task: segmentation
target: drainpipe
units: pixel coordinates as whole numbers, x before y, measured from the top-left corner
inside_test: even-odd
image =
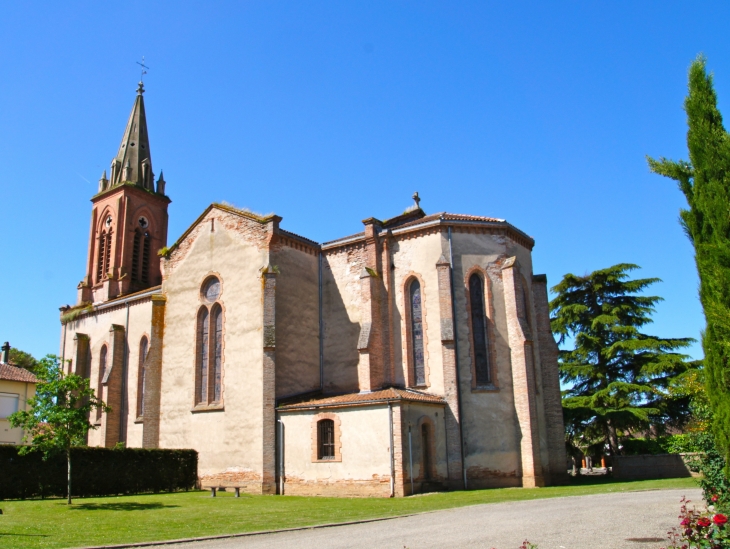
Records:
[[[414,493],[413,469],[412,448],[411,424],[409,420],[408,436],[409,442],[409,457],[410,467],[409,467],[411,490],[411,495],[415,494]]]
[[[63,338],[62,349],[61,366],[62,370],[63,370],[65,363],[65,354],[67,327],[67,322],[63,324]]]
[[[390,443],[390,497],[394,497],[395,493],[395,475],[394,452],[394,447],[393,424],[393,417],[392,402],[388,402],[389,414],[389,421]]]
[[[463,481],[465,491],[467,488],[467,473],[465,459],[464,436],[463,425],[464,419],[462,405],[459,365],[458,346],[458,335],[454,286],[454,273],[452,238],[452,228],[448,226],[449,259],[450,267],[450,279],[452,306],[452,317],[454,325],[454,345],[456,370],[457,407],[459,415],[459,430],[461,442],[461,457]]]
[[[284,495],[284,430],[284,424],[282,420],[278,418],[277,422],[279,423],[279,462],[279,494]]]
[[[128,338],[129,312],[130,304],[128,300],[126,303],[126,314],[124,338],[122,378],[120,412],[119,441],[126,443],[126,424],[127,420],[126,416],[127,398],[126,392],[127,388],[127,379],[128,359],[129,349]]]
[[[323,259],[322,252],[320,249],[318,265],[318,290],[319,326],[319,365],[320,387],[320,391],[324,391],[324,373],[323,350],[323,286],[322,279]]]

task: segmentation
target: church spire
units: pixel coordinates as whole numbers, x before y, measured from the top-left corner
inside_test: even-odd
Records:
[[[137,96],[128,121],[117,156],[112,162],[110,186],[115,186],[124,182],[131,182],[154,193],[154,183],[143,95],[145,86],[140,81],[137,91]]]

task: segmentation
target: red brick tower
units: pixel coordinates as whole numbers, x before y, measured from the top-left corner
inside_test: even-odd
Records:
[[[166,245],[168,218],[167,210],[170,200],[165,194],[165,182],[161,172],[155,188],[143,97],[144,87],[140,81],[135,102],[117,155],[112,161],[109,180],[105,171],[99,182],[99,191],[92,199],[92,211],[86,275],[78,287],[78,302],[101,302],[161,284],[160,262],[157,252]]]

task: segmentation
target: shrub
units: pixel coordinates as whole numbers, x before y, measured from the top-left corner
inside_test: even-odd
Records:
[[[141,449],[115,449],[82,447],[71,449],[74,480],[72,490],[73,496],[82,497],[118,495],[165,491],[188,490],[194,487],[197,481],[198,454],[195,450]],[[41,453],[19,455],[17,446],[0,446],[0,499],[19,499],[60,496],[66,495],[66,456],[59,454],[44,459]]]

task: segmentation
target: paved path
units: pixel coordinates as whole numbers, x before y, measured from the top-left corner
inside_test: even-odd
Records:
[[[181,544],[174,549],[373,549],[480,548],[517,549],[524,539],[537,543],[540,549],[655,549],[666,545],[666,532],[677,523],[680,498],[684,495],[696,502],[701,502],[700,490],[688,489],[605,494],[480,505],[362,524]]]

